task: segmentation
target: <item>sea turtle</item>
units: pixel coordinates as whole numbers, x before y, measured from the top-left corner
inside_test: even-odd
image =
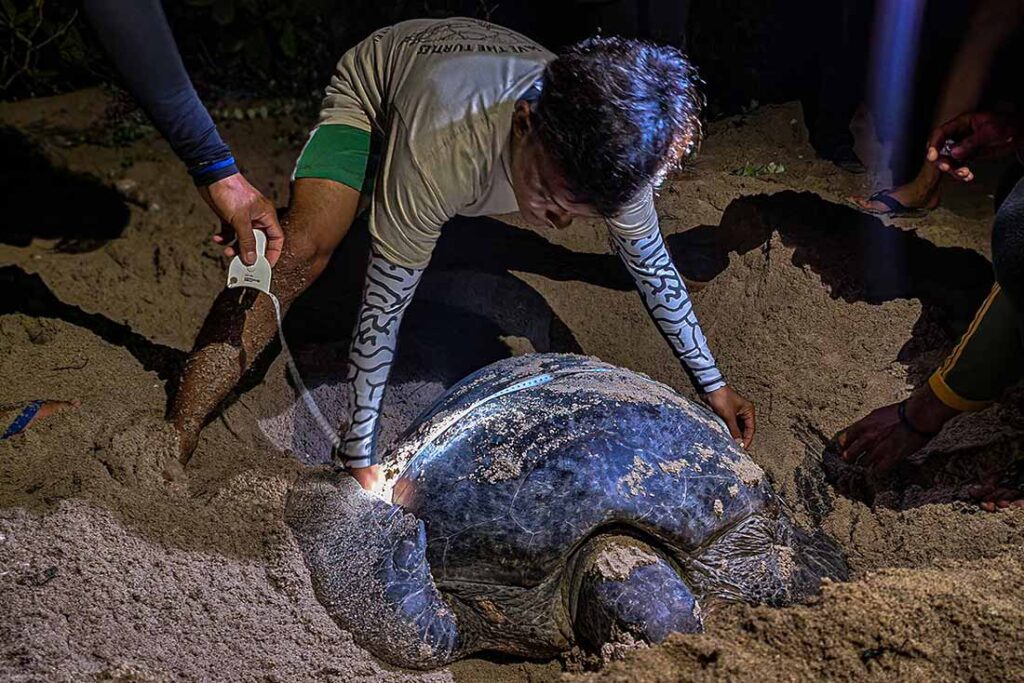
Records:
[[[387,662],[410,668],[431,668],[484,649],[529,657],[550,657],[577,646],[594,651],[626,641],[660,642],[670,631],[700,632],[705,609],[719,599],[783,604],[816,593],[822,577],[845,578],[845,560],[821,533],[811,535],[794,526],[760,468],[737,445],[711,411],[642,375],[586,357],[546,354],[505,359],[477,371],[447,392],[413,424],[385,459],[394,478],[392,504],[362,491],[349,476],[323,472],[301,476],[289,495],[287,518],[308,565],[315,592],[329,614],[363,646]]]

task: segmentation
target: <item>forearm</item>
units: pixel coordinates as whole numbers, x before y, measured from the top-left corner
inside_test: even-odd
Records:
[[[992,63],[998,51],[1021,22],[1021,4],[1015,0],[987,0],[980,4],[973,14],[967,31],[962,41],[945,82],[936,112],[935,124],[940,125],[960,114],[976,109],[988,79]]]
[[[212,119],[196,94],[182,61],[159,0],[84,0],[85,13],[131,92],[199,184],[208,184],[238,172],[227,146],[222,140]]]
[[[377,464],[376,440],[384,394],[397,349],[398,334],[402,318],[411,301],[424,269],[410,269],[392,264],[375,252],[371,257],[368,267],[362,302],[349,353],[348,380],[352,387],[353,398],[349,426],[342,443],[341,456],[347,468],[360,468]]]
[[[660,231],[655,228],[643,236],[635,238],[622,237],[613,230],[611,234],[612,244],[633,278],[648,312],[688,373],[696,389],[702,393],[709,393],[726,385],[723,376],[719,370],[698,321],[687,289],[666,248]]]

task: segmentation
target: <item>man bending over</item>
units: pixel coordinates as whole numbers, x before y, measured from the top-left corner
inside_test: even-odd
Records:
[[[382,29],[343,55],[327,89],[319,121],[298,158],[288,214],[284,220],[285,246],[271,284],[284,310],[318,277],[355,219],[362,193],[369,197],[372,246],[361,306],[351,344],[348,373],[355,397],[342,445],[334,458],[366,488],[373,488],[380,477],[375,443],[382,400],[396,348],[399,327],[444,224],[455,215],[480,216],[519,212],[531,223],[564,229],[577,216],[604,217],[615,249],[634,278],[645,306],[707,403],[725,421],[734,437],[749,445],[754,433],[754,407],[726,384],[703,335],[684,284],[664,245],[653,201],[653,188],[698,145],[700,97],[694,70],[677,49],[615,38],[590,39],[557,57],[518,33],[479,20],[414,20]],[[225,290],[217,299],[200,332],[169,414],[182,439],[183,459],[193,451],[202,425],[275,335],[273,303],[251,291]],[[377,169],[366,169],[373,136],[381,149]]]

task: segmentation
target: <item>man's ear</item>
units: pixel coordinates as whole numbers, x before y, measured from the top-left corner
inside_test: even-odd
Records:
[[[516,101],[513,114],[512,125],[513,132],[516,136],[522,138],[532,131],[531,106],[528,101],[520,99]]]

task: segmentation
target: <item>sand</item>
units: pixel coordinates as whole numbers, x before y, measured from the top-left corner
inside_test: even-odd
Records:
[[[613,545],[601,551],[595,560],[592,569],[602,578],[622,581],[628,579],[635,569],[653,564],[659,560],[658,556],[645,547],[626,542]]]
[[[304,464],[323,461],[328,445],[295,395],[280,359],[263,366],[207,428],[187,472],[168,481],[169,437],[160,420],[171,380],[224,278],[225,266],[208,238],[214,223],[164,142],[150,133],[126,147],[106,147],[87,141],[109,126],[104,93],[91,91],[0,106],[6,148],[15,152],[0,186],[7,209],[0,241],[0,403],[37,398],[81,400],[82,408],[54,416],[0,446],[0,680],[440,680],[536,681],[593,676],[612,680],[795,679],[992,680],[1018,677],[1022,667],[1019,628],[1024,612],[1024,512],[986,514],[959,500],[966,484],[1017,455],[1023,421],[1019,391],[994,408],[960,419],[930,447],[930,460],[890,481],[869,481],[831,461],[825,446],[836,430],[877,406],[905,396],[948,350],[992,279],[985,260],[993,178],[983,177],[980,189],[956,188],[945,207],[923,219],[898,221],[891,227],[842,207],[843,196],[886,180],[846,174],[813,158],[797,106],[763,107],[750,115],[714,123],[695,168],[668,183],[658,200],[668,241],[694,291],[698,314],[729,381],[759,406],[759,430],[751,453],[802,522],[821,525],[848,552],[853,581],[829,586],[814,604],[780,609],[738,606],[711,612],[703,636],[678,637],[595,672],[565,672],[561,663],[476,658],[430,674],[395,671],[378,663],[333,623],[313,594],[308,571],[283,518],[285,496]],[[642,308],[600,225],[586,220],[559,232],[525,230],[515,217],[450,224],[406,319],[392,388],[386,398],[382,438],[389,443],[448,386],[487,362],[529,351],[583,352],[637,370],[692,396],[687,379]],[[345,399],[338,386],[358,294],[365,235],[356,232],[324,276],[295,306],[285,326],[303,376],[330,418],[340,415]],[[223,130],[251,178],[283,206],[289,169],[310,121],[294,116],[227,123]],[[732,174],[739,166],[781,161],[786,173],[756,179]]]

